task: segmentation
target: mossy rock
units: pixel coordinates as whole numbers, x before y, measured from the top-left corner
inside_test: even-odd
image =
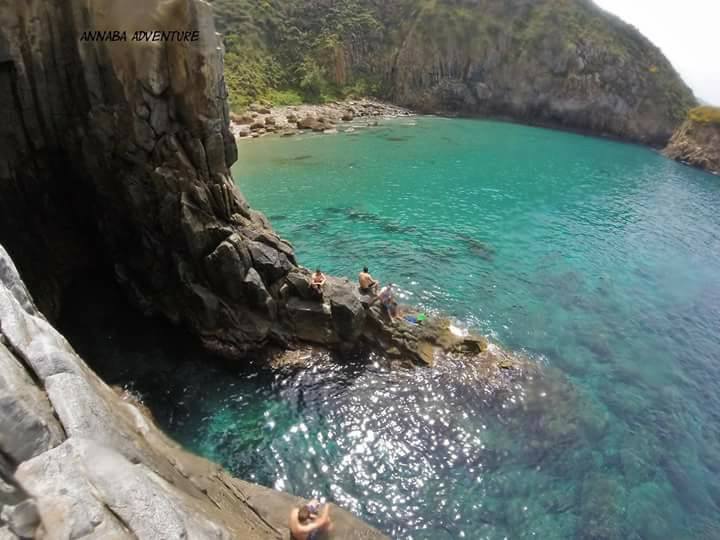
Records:
[[[702,106],[691,109],[688,114],[689,119],[695,122],[706,124],[720,125],[720,108],[711,106]]]

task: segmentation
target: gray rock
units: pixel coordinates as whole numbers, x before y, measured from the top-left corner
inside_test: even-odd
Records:
[[[47,396],[38,388],[22,366],[1,342],[0,345],[0,450],[18,463],[26,460],[48,450],[61,443],[64,438],[63,430],[55,418]]]
[[[338,338],[334,330],[333,321],[329,306],[317,301],[302,300],[298,298],[291,298],[285,306],[285,310],[288,322],[292,329],[294,334],[298,339],[314,343],[328,345],[333,345],[339,342]]]
[[[361,302],[360,297],[357,291],[357,287],[346,281],[337,283],[331,281],[327,287],[326,298],[330,301],[332,318],[335,331],[341,341],[352,343],[356,341],[362,335],[366,314],[366,310]]]
[[[262,279],[258,273],[254,268],[250,268],[243,281],[247,297],[250,298],[253,306],[263,309],[271,319],[275,319],[277,311],[277,306],[273,298],[268,291],[265,286]]]
[[[32,500],[28,499],[14,506],[6,506],[3,510],[0,518],[8,524],[9,531],[18,537],[24,539],[30,539],[35,538],[35,534],[40,524],[40,517],[37,510],[36,503]]]

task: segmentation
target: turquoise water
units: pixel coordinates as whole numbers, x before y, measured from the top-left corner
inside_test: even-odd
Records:
[[[647,148],[559,132],[486,121],[417,118],[350,133],[241,142],[234,177],[251,204],[267,214],[281,234],[293,242],[303,265],[353,277],[365,263],[379,280],[397,282],[407,302],[448,314],[511,349],[524,352],[542,367],[542,374],[499,396],[488,392],[472,366],[450,365],[391,373],[375,358],[353,358],[339,364],[315,357],[309,370],[256,368],[232,374],[190,362],[167,372],[162,399],[139,383],[160,423],[187,446],[223,463],[237,475],[304,496],[319,495],[335,500],[395,538],[720,539],[720,179],[669,161]]]

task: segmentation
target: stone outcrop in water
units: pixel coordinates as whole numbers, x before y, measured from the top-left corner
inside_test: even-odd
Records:
[[[0,247],[0,464],[0,538],[40,538],[72,540],[82,538],[134,538],[152,540],[163,538],[286,539],[286,520],[290,507],[298,501],[293,497],[235,479],[218,466],[188,453],[166,437],[138,407],[122,398],[95,375],[37,309],[6,252]],[[337,507],[332,511],[336,528],[335,539],[380,539],[385,537]]]
[[[210,5],[201,0],[98,2],[34,0],[0,6],[0,104],[6,120],[0,126],[0,239],[17,262],[43,313],[52,319],[61,307],[63,290],[88,271],[111,272],[135,305],[144,311],[158,313],[193,330],[208,349],[233,359],[272,343],[284,346],[301,339],[348,348],[358,344],[366,334],[366,321],[375,320],[374,334],[386,328],[379,315],[362,308],[353,284],[338,281],[328,290],[324,303],[304,298],[302,280],[307,278],[297,264],[292,246],[274,232],[264,215],[251,209],[230,177],[229,166],[237,159],[234,137],[230,134],[221,42],[214,29]],[[198,30],[198,42],[115,42],[83,40],[83,31],[113,28],[131,33],[138,27]]]
[[[668,145],[665,149],[664,154],[671,158],[720,175],[720,108],[705,106],[691,110],[686,121],[682,124],[674,134]]]

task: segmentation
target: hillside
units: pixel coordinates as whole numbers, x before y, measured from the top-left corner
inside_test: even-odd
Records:
[[[259,98],[279,104],[327,100],[345,96],[372,95],[423,111],[488,115],[613,135],[652,144],[664,144],[696,100],[662,53],[632,27],[585,0],[213,0],[218,28],[226,35],[226,74],[233,108],[238,109]]]

